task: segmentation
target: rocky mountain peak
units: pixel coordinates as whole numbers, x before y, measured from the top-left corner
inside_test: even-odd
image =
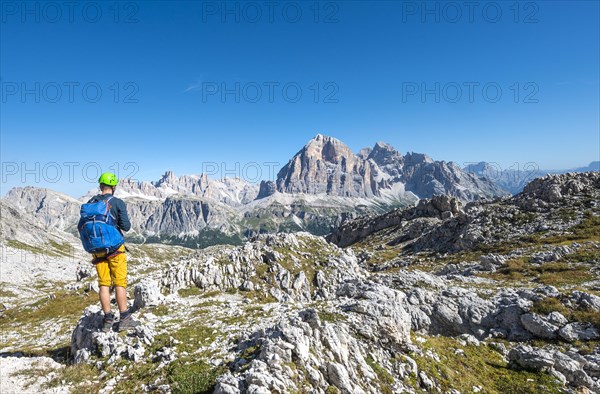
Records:
[[[362,148],[357,154],[358,157],[364,160],[367,160],[368,157],[372,151],[372,148],[368,147],[364,147],[366,148]]]
[[[485,174],[492,169],[492,166],[488,163],[484,161],[481,161],[477,163],[471,163],[464,167],[464,170],[470,173],[472,173],[480,175]]]
[[[350,148],[338,139],[331,137],[318,134],[313,139],[308,142],[305,146],[298,154],[327,162],[338,163],[345,159],[349,159],[354,157],[354,155]]]
[[[379,142],[376,142],[373,149],[374,151],[378,150],[395,151],[396,151],[391,145],[387,143],[382,141],[377,141]]]
[[[50,228],[65,228],[70,222],[70,218],[79,215],[80,203],[79,201],[69,196],[49,189],[28,186],[26,187],[17,187],[10,190],[3,200],[8,202],[20,209],[33,215],[41,224]]]
[[[265,186],[259,196],[264,197],[276,190],[282,193],[300,193],[315,194],[324,193],[329,195],[349,197],[372,197],[390,193],[399,198],[407,197],[404,193],[408,191],[422,199],[438,194],[449,194],[469,201],[479,196],[498,196],[506,193],[489,180],[476,178],[468,174],[453,163],[436,161],[424,154],[410,152],[405,157],[389,144],[382,142],[376,143],[372,149],[364,149],[355,155],[346,144],[334,138],[319,134],[311,140],[279,171],[275,188]]]
[[[273,231],[281,226],[287,231],[307,230],[320,234],[330,231],[345,218],[372,212],[380,213],[398,206],[405,206],[420,198],[430,198],[435,195],[445,194],[467,200],[501,195],[502,191],[486,178],[472,176],[450,162],[434,161],[424,154],[410,153],[404,156],[388,143],[379,142],[355,155],[345,143],[335,138],[318,134],[305,145],[280,171],[276,181],[263,181],[259,186],[238,178],[212,179],[206,174],[177,176],[173,171],[167,171],[157,180],[150,182],[126,178],[121,180],[116,190],[116,196],[127,200],[134,231],[151,237],[176,237],[178,242],[188,245],[186,238],[198,236],[205,230],[208,238],[215,231],[225,234],[247,237],[255,231]],[[97,186],[78,201],[58,193],[36,188],[16,188],[6,196],[14,205],[31,213],[44,225],[75,232],[80,205],[98,192]]]
[[[256,199],[262,199],[274,194],[276,191],[276,184],[272,181],[268,180],[270,181],[261,181],[259,188],[259,191],[257,196]]]
[[[409,152],[405,157],[407,164],[413,164],[411,165],[426,163],[434,163],[434,161],[432,158],[425,154],[417,153],[413,152]]]
[[[278,191],[286,193],[298,193],[319,194],[323,193],[336,196],[355,197],[371,197],[376,195],[377,187],[371,183],[373,170],[371,165],[355,155],[349,147],[338,139],[318,134],[303,147],[279,172],[276,183]]]
[[[394,148],[390,145],[384,142],[377,142],[374,146],[369,155],[367,159],[371,159],[380,166],[385,166],[391,164],[397,164],[401,163],[402,159],[402,155]]]
[[[600,171],[600,161],[594,161],[590,163],[586,169],[586,170],[593,171]]]
[[[173,171],[170,170],[165,172],[165,173],[159,180],[155,182],[155,186],[159,187],[160,185],[165,184],[172,184],[176,182],[178,178],[175,175]]]

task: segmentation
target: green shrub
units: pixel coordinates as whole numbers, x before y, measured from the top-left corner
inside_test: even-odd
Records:
[[[212,393],[216,384],[217,377],[225,372],[223,367],[214,367],[203,361],[189,361],[177,360],[169,366],[168,378],[174,394],[205,394]]]

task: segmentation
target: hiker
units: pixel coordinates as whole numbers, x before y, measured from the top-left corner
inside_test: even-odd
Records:
[[[126,204],[114,195],[118,180],[115,174],[107,172],[102,174],[99,179],[99,185],[101,193],[93,197],[81,207],[81,216],[78,226],[79,233],[85,250],[92,254],[98,277],[100,303],[104,314],[102,331],[107,332],[112,330],[115,319],[110,307],[110,287],[114,286],[116,299],[120,314],[119,331],[134,328],[139,325],[139,321],[134,320],[128,307],[126,288],[127,284],[127,265],[126,250],[122,232],[130,229],[131,225],[127,213]]]

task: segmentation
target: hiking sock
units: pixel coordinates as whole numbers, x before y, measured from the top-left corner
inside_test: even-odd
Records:
[[[114,321],[114,314],[111,312],[107,313],[105,313],[104,316],[103,321],[107,322],[112,321]]]
[[[131,314],[129,310],[127,310],[125,311],[120,313],[120,320],[124,320],[130,318],[131,316]]]

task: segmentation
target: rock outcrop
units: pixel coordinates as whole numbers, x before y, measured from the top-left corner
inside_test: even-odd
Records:
[[[547,350],[526,345],[520,345],[512,349],[508,354],[508,358],[511,364],[515,368],[520,368],[537,372],[544,371],[549,372],[564,382],[567,382],[575,387],[585,387],[593,392],[600,392],[600,384],[591,377],[598,378],[598,363],[600,356],[598,353],[591,355],[582,356],[576,353],[570,351],[566,352],[551,349]]]
[[[443,196],[420,200],[416,207],[400,209],[378,216],[361,217],[344,223],[327,237],[329,241],[341,246],[350,245],[369,235],[385,229],[392,229],[396,236],[389,244],[403,243],[413,252],[428,251],[447,253],[470,250],[482,245],[513,240],[550,228],[563,229],[582,220],[584,216],[581,211],[572,218],[551,213],[552,209],[566,209],[583,203],[591,209],[599,206],[600,196],[600,173],[580,173],[578,174],[550,175],[530,183],[522,193],[511,198],[499,198],[493,201],[471,202],[462,207],[457,200]],[[560,253],[565,254],[568,250],[556,250],[546,257],[540,255],[539,259],[550,258],[558,258]]]
[[[154,340],[154,333],[147,326],[142,326],[136,327],[135,332],[130,335],[122,336],[113,331],[107,332],[102,332],[103,313],[97,305],[86,309],[73,332],[71,340],[71,351],[75,363],[82,363],[90,361],[90,357],[97,356],[108,358],[107,363],[111,364],[122,358],[128,359],[136,362],[141,360],[144,356],[147,346],[151,345]]]
[[[543,210],[549,204],[555,204],[581,196],[597,194],[600,189],[600,172],[594,172],[590,173],[571,173],[556,175],[549,175],[542,178],[535,179],[526,185],[522,192],[515,199],[522,207],[531,210]]]
[[[440,195],[432,198],[419,200],[415,207],[394,210],[379,216],[365,216],[350,220],[344,223],[326,237],[331,242],[342,247],[350,245],[357,241],[385,228],[396,227],[404,229],[404,236],[395,241],[402,242],[419,237],[428,230],[435,228],[441,221],[455,217],[459,220],[464,220],[464,213],[461,208],[461,202],[456,198]]]
[[[164,297],[160,290],[159,283],[151,279],[142,279],[139,283],[135,285],[134,294],[134,304],[133,306],[135,310],[149,306],[157,306],[163,301]]]
[[[432,335],[471,335],[480,340],[488,338],[502,338],[511,341],[524,341],[532,339],[553,340],[559,339],[568,342],[597,340],[600,336],[600,332],[593,324],[571,321],[561,313],[556,311],[544,314],[534,312],[534,303],[539,302],[543,303],[546,299],[556,300],[561,294],[551,286],[541,286],[530,289],[516,289],[508,288],[502,289],[484,298],[465,287],[452,286],[446,278],[415,270],[411,271],[401,270],[392,274],[381,275],[376,278],[377,282],[405,292],[402,302],[405,310],[410,314],[412,329]],[[591,294],[575,291],[573,297],[596,297]],[[575,307],[579,310],[590,310],[585,307]]]
[[[309,309],[274,326],[254,332],[240,350],[251,346],[261,349],[258,354],[246,367],[245,372],[234,371],[219,378],[215,393],[245,393],[292,392],[311,387],[320,388],[333,387],[342,392],[381,392],[377,373],[367,361],[372,354],[368,340],[390,350],[398,350],[409,343],[410,318],[401,305],[403,294],[380,285],[357,282],[347,282],[338,291],[338,296],[347,297],[341,307],[347,314],[347,321],[323,322],[315,310]],[[402,377],[412,370],[412,365],[407,362],[396,366]],[[398,391],[405,387],[400,381],[395,381],[392,386]],[[295,369],[288,368],[293,362]]]
[[[162,279],[162,285],[173,292],[191,285],[204,290],[216,290],[225,291],[235,289],[246,291],[256,291],[268,294],[280,301],[306,301],[332,298],[339,284],[347,280],[366,276],[364,270],[358,266],[357,259],[352,250],[343,250],[328,244],[322,238],[306,233],[289,234],[263,235],[258,237],[253,241],[239,247],[216,251],[200,251],[190,259],[172,264]]]

